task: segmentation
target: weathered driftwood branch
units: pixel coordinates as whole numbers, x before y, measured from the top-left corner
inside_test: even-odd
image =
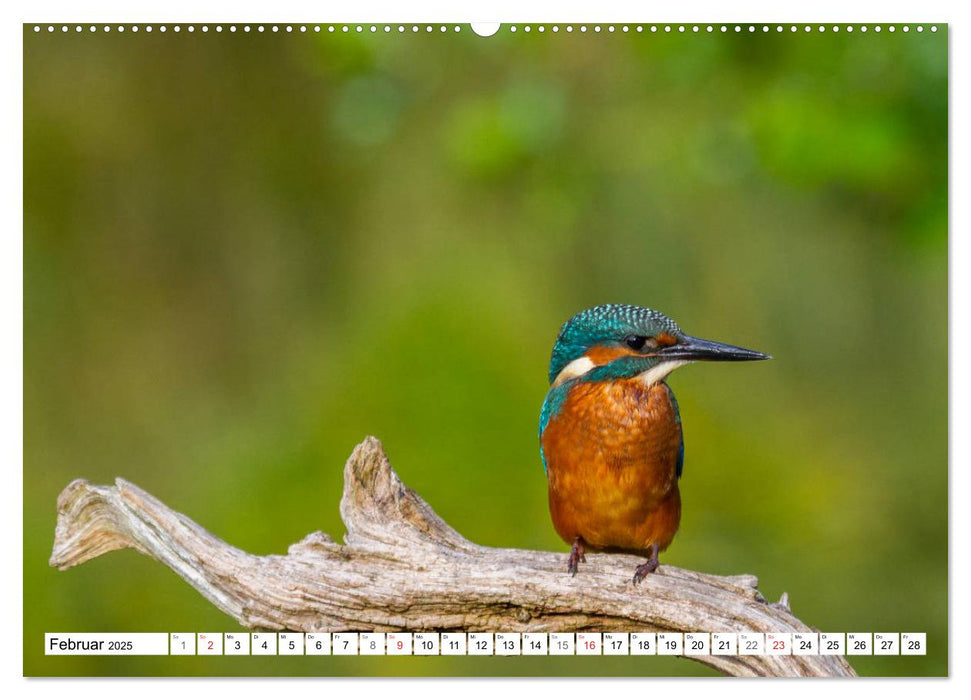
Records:
[[[287,555],[254,556],[227,544],[134,485],[119,479],[112,488],[75,480],[61,492],[51,565],[63,570],[113,550],[130,546],[170,567],[219,608],[247,627],[296,631],[431,630],[504,631],[731,631],[795,632],[812,630],[793,616],[785,600],[770,605],[759,593],[755,576],[718,577],[664,565],[635,588],[630,573],[639,561],[631,556],[591,554],[576,578],[565,574],[565,554],[484,547],[471,543],[445,523],[419,496],[404,485],[392,469],[378,439],[369,437],[355,449],[345,467],[341,515],[348,531],[343,546],[317,531],[290,547]],[[840,676],[855,675],[848,663],[839,656],[709,656],[692,658],[731,675]]]

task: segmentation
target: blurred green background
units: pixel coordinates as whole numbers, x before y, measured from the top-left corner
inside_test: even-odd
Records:
[[[770,352],[769,364],[686,367],[669,379],[680,401],[687,443],[682,528],[664,562],[721,574],[755,573],[772,601],[787,590],[795,615],[823,631],[927,631],[928,656],[852,658],[861,675],[947,674],[947,30],[901,33],[652,33],[509,32],[482,39],[463,26],[461,33],[284,33],[35,32],[24,29],[24,411],[24,673],[29,675],[226,674],[711,674],[699,664],[670,658],[45,658],[44,631],[232,631],[240,627],[165,568],[132,551],[115,552],[64,573],[48,567],[58,493],[72,478],[131,480],[228,541],[254,553],[279,553],[314,529],[342,536],[338,510],[343,462],[365,434],[381,437],[398,473],[462,534],[484,545],[557,550],[567,554],[549,522],[536,430],[551,346],[561,323],[578,310],[610,300],[654,307],[674,317],[687,332]]]

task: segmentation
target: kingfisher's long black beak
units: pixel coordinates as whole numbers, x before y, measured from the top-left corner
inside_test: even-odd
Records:
[[[760,352],[726,344],[689,336],[684,336],[674,345],[665,347],[658,351],[657,355],[665,358],[695,361],[750,361],[771,359],[771,356]]]

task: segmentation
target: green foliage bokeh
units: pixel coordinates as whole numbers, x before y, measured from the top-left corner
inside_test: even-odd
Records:
[[[239,627],[166,569],[131,551],[113,553],[61,574],[48,566],[58,492],[73,478],[133,481],[233,544],[255,553],[279,553],[316,528],[340,538],[341,467],[354,445],[369,433],[381,438],[398,473],[462,534],[485,545],[566,550],[550,526],[536,431],[550,349],[561,322],[582,308],[612,300],[659,308],[690,333],[770,352],[774,361],[742,366],[693,366],[672,375],[686,430],[683,528],[662,562],[723,574],[756,573],[771,600],[788,591],[796,615],[823,631],[927,631],[926,657],[853,657],[861,675],[947,674],[947,31],[899,33],[614,33],[439,33],[33,33],[24,34],[24,671],[26,675],[365,674],[641,675],[709,673],[697,664],[666,658],[533,659],[164,658],[44,657],[44,631],[230,631]]]

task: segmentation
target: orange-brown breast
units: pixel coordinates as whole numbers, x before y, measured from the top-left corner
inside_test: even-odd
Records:
[[[557,414],[551,418],[543,433],[542,442],[549,477],[549,503],[554,526],[562,538],[570,544],[578,535],[593,549],[644,552],[655,542],[662,550],[670,544],[680,523],[680,498],[676,470],[681,441],[681,429],[668,387],[662,382],[647,388],[639,378],[598,382],[575,381]]]

